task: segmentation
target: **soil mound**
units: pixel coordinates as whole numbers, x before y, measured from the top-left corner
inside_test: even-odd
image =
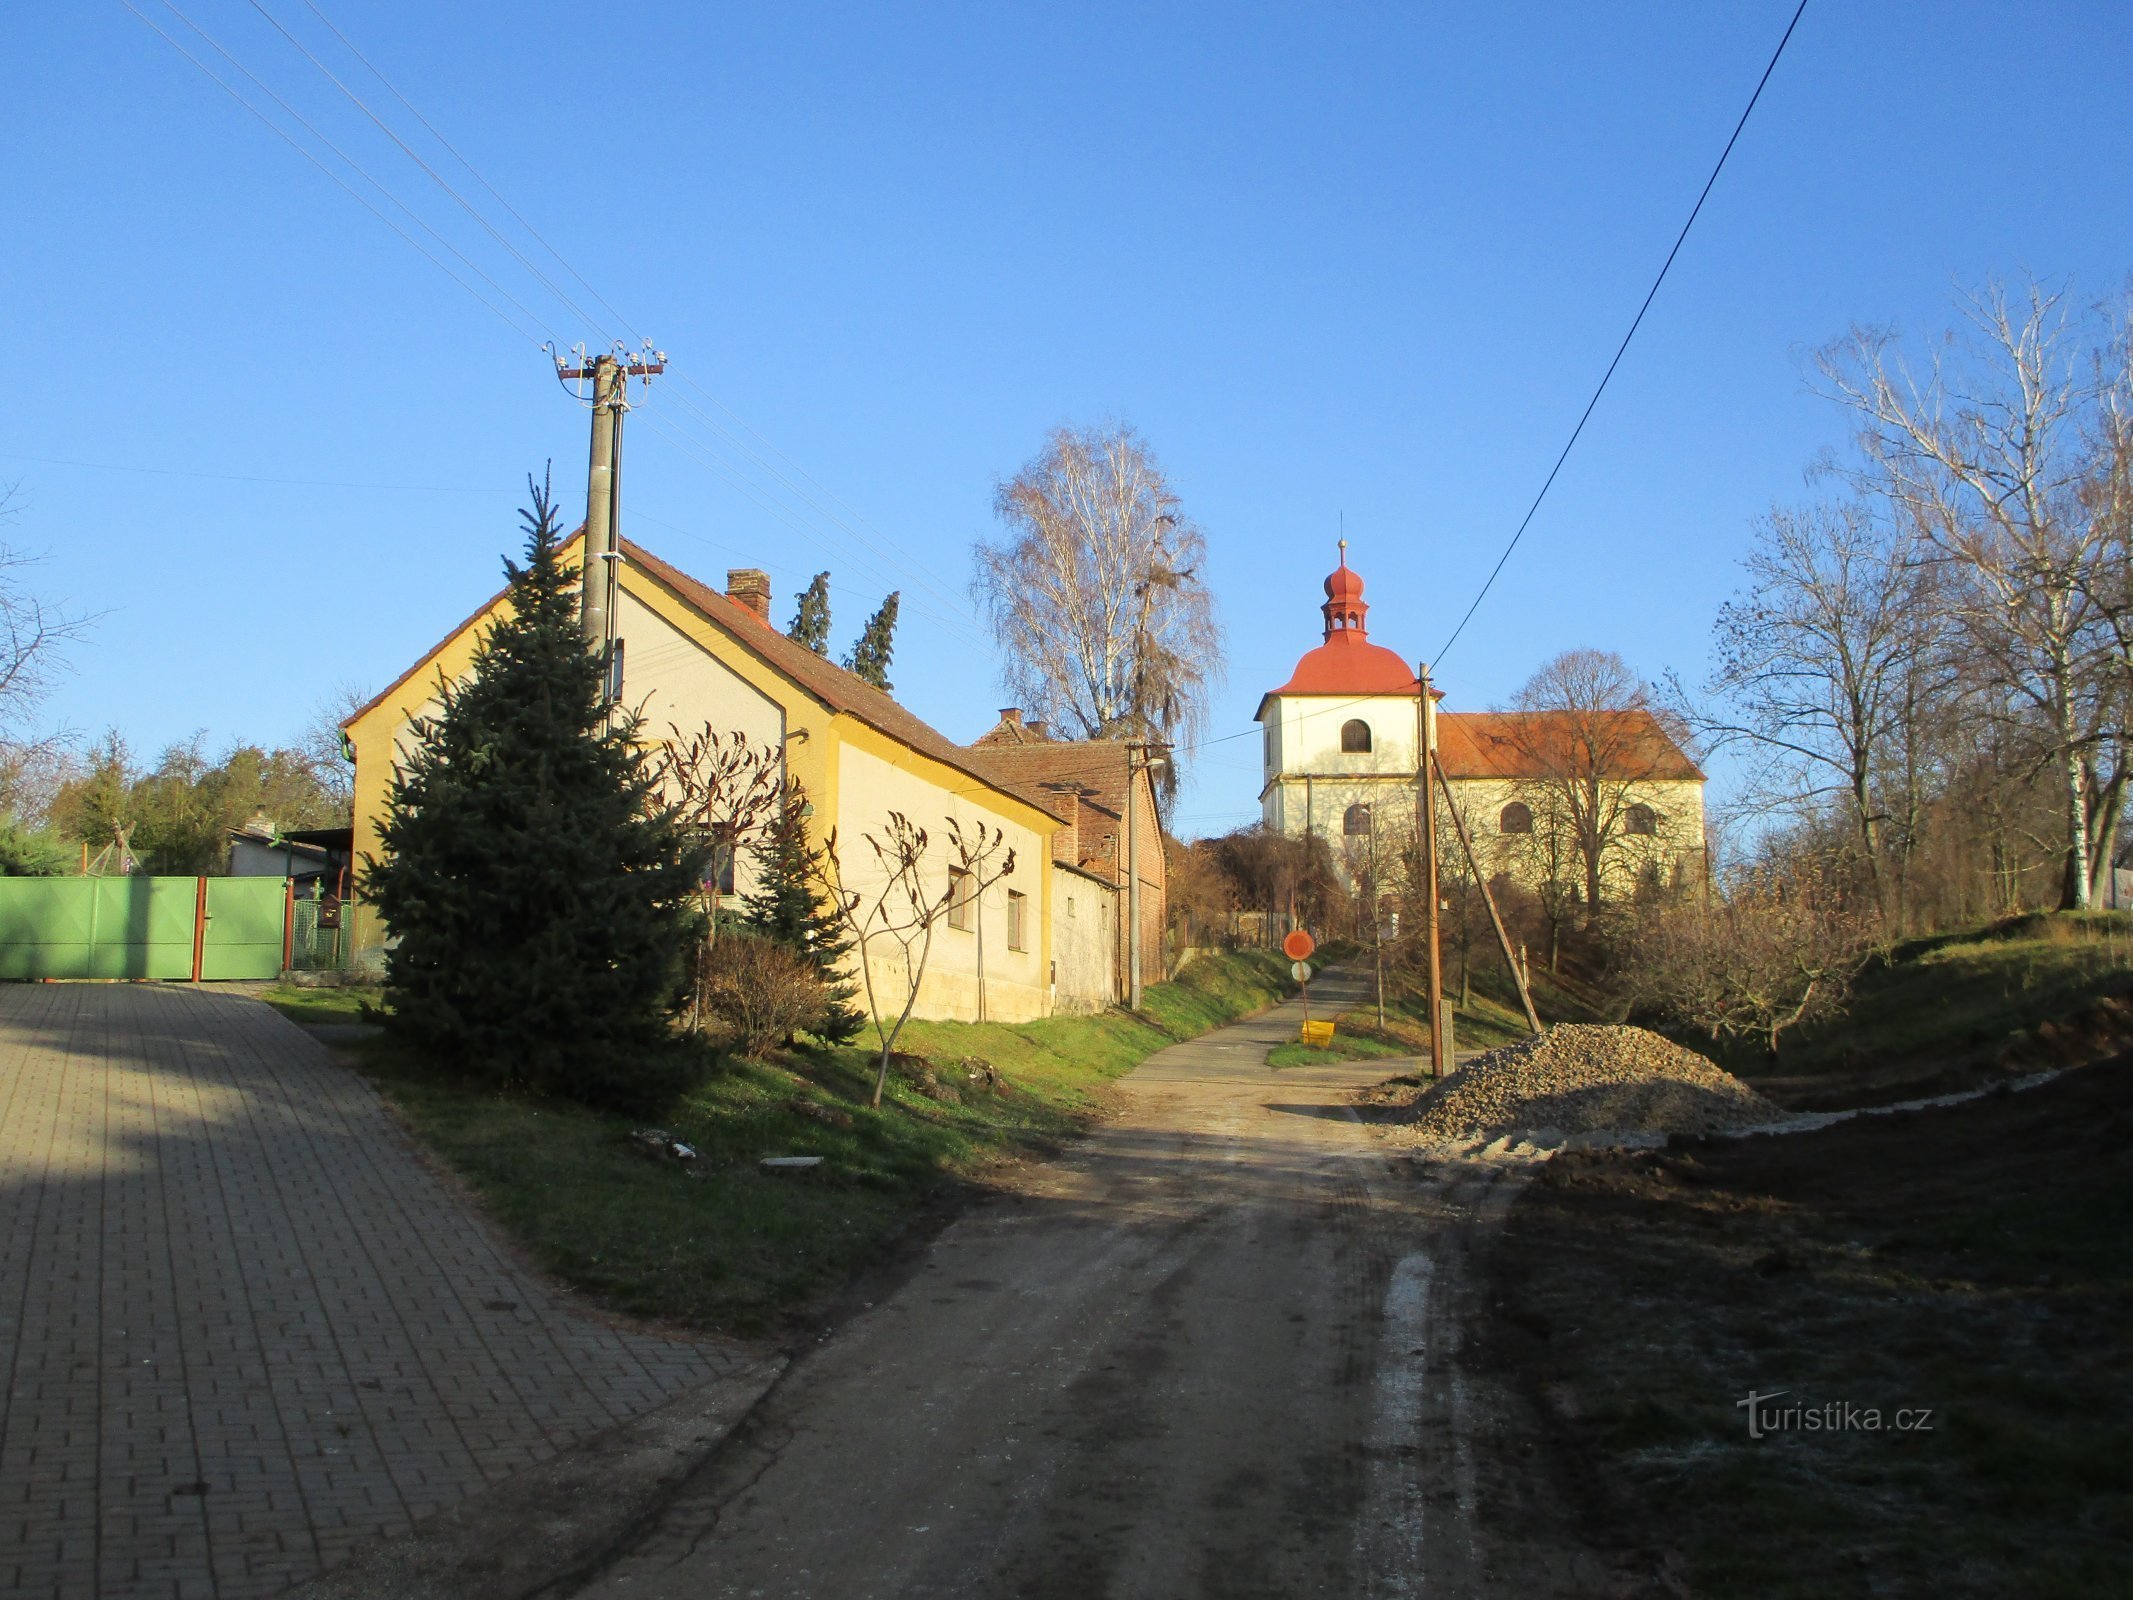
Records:
[[[1716,1132],[1782,1120],[1783,1110],[1704,1057],[1646,1029],[1630,1026],[1559,1023],[1540,1036],[1486,1053],[1418,1095],[1408,1109],[1408,1121],[1420,1143],[1465,1143],[1519,1133],[1535,1139],[1611,1130],[1656,1134]]]

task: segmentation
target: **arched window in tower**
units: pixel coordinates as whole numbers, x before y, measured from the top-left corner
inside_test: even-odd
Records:
[[[1344,813],[1343,830],[1346,836],[1368,836],[1372,831],[1372,812],[1369,804],[1357,803],[1347,807]]]
[[[1530,835],[1533,831],[1533,820],[1530,807],[1523,802],[1513,801],[1502,808],[1499,819],[1499,832],[1506,835]]]
[[[1373,748],[1371,730],[1367,722],[1360,719],[1348,719],[1341,727],[1341,749],[1343,753],[1369,753]]]
[[[1625,830],[1628,835],[1647,837],[1656,836],[1658,829],[1658,814],[1652,807],[1642,804],[1634,804],[1627,808],[1625,815]]]

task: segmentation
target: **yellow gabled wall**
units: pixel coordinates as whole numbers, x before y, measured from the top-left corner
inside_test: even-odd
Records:
[[[718,687],[725,674],[779,710],[787,772],[802,784],[813,807],[809,830],[818,846],[837,828],[858,889],[872,860],[860,835],[881,830],[890,809],[902,810],[931,835],[943,884],[946,876],[945,817],[1003,828],[1019,860],[1013,880],[989,892],[983,910],[986,933],[983,1008],[987,1018],[1011,1022],[1049,1014],[1052,917],[1050,842],[1056,818],[819,701],[639,569],[625,565],[621,574],[626,699],[636,705],[650,695],[648,737],[664,737],[670,722],[683,728],[761,720],[729,703]],[[356,855],[376,855],[392,766],[411,719],[435,707],[437,682],[465,674],[482,633],[506,603],[500,595],[429,653],[413,673],[344,725],[356,755],[354,818]],[[937,929],[915,1016],[973,1019],[979,1012],[975,937],[943,926]],[[1028,950],[1008,951],[1006,889],[1024,891]],[[886,944],[874,953],[877,988],[901,1008],[900,967]],[[356,949],[375,949],[387,933],[369,909],[358,904],[350,917]],[[681,640],[703,652],[723,673],[687,672],[668,653]],[[575,571],[580,541],[572,540],[561,553],[565,568]]]

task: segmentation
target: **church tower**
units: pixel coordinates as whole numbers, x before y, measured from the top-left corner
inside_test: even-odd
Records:
[[[1262,816],[1268,829],[1293,837],[1322,836],[1342,854],[1344,841],[1366,842],[1372,835],[1377,808],[1404,803],[1412,813],[1412,788],[1418,763],[1418,683],[1413,665],[1368,637],[1363,578],[1346,563],[1346,540],[1341,540],[1339,565],[1324,581],[1323,641],[1301,657],[1286,683],[1264,696],[1254,716],[1263,726]]]

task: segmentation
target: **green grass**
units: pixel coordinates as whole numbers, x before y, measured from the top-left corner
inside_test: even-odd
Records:
[[[1053,1152],[1099,1111],[1103,1087],[1160,1047],[1262,1008],[1288,989],[1287,964],[1270,951],[1202,958],[1172,982],[1148,987],[1142,1012],[1008,1024],[912,1023],[897,1048],[927,1059],[940,1099],[903,1074],[892,1074],[882,1108],[869,1108],[875,1058],[862,1048],[800,1049],[774,1062],[727,1061],[656,1123],[700,1153],[694,1163],[649,1160],[627,1138],[641,1120],[477,1087],[414,1062],[387,1037],[354,1052],[406,1125],[461,1178],[540,1267],[620,1312],[745,1336],[774,1329],[782,1315],[834,1291],[960,1187],[981,1182],[996,1163]],[[269,1001],[299,1021],[346,1021],[359,1014],[347,990],[274,992]],[[758,1162],[776,1154],[824,1157],[814,1170],[766,1172]]]
[[[1763,1086],[1766,1078],[1781,1081],[1767,1090],[1795,1104],[1816,1105],[1876,1098],[1871,1086],[1886,1086],[1886,1098],[1958,1088],[2014,1070],[2050,1065],[2065,1052],[2037,1030],[2058,1027],[2102,998],[2133,986],[2133,915],[2122,913],[2032,915],[1900,944],[1861,973],[1845,1015],[1787,1034],[1776,1062],[1754,1045],[1738,1045],[1721,1053],[1722,1064]],[[1686,1040],[1708,1054],[1709,1040]]]
[[[357,986],[318,987],[278,984],[262,993],[261,998],[283,1015],[300,1024],[361,1022],[373,1019],[382,1002],[381,991],[375,987]]]
[[[1323,1065],[1365,1059],[1405,1056],[1415,1053],[1413,1047],[1405,1043],[1368,1033],[1337,1031],[1331,1048],[1312,1047],[1295,1042],[1280,1045],[1269,1051],[1265,1063],[1271,1068],[1279,1069]]]

